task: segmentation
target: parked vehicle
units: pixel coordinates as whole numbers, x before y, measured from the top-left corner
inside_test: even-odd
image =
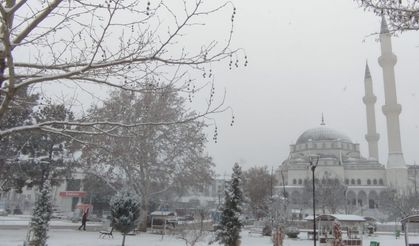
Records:
[[[4,208],[0,208],[0,216],[7,216],[8,214],[7,210]]]

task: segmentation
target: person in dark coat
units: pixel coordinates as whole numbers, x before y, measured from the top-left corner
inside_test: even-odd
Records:
[[[82,227],[84,231],[86,230],[86,226],[87,218],[89,210],[88,208],[83,214],[81,222],[82,222],[81,226],[77,229],[80,230],[81,230]]]

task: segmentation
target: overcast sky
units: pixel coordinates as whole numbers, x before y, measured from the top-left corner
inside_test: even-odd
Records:
[[[238,0],[233,2],[237,8],[235,33],[233,46],[245,48],[249,61],[249,67],[228,71],[225,66],[218,69],[216,86],[227,89],[227,102],[234,110],[236,121],[234,126],[230,128],[230,114],[221,114],[216,116],[219,133],[218,143],[210,143],[207,150],[214,158],[217,174],[229,173],[234,162],[240,162],[246,168],[257,165],[278,166],[288,156],[289,148],[305,130],[319,126],[323,112],[328,126],[346,134],[355,142],[360,143],[362,156],[368,156],[366,142],[364,138],[366,131],[366,119],[365,106],[362,101],[364,94],[364,72],[366,59],[368,60],[373,80],[374,92],[378,99],[376,104],[377,130],[380,135],[379,146],[380,161],[385,164],[387,160],[387,141],[385,119],[381,109],[384,102],[384,94],[381,68],[376,61],[380,54],[380,47],[376,36],[369,36],[380,29],[380,18],[361,9],[351,0],[293,1],[266,0],[262,1]],[[393,52],[397,55],[396,78],[398,100],[402,107],[402,113],[400,117],[402,144],[405,158],[408,163],[419,162],[419,153],[417,149],[419,138],[419,32],[410,32],[393,39]]]

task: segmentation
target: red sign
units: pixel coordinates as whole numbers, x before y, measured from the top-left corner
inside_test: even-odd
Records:
[[[64,191],[59,193],[59,196],[66,197],[82,197],[86,196],[87,193],[83,191]]]

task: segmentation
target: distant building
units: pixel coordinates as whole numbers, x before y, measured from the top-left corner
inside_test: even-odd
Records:
[[[382,68],[385,92],[385,105],[381,106],[387,122],[388,148],[389,152],[386,165],[380,163],[378,157],[378,141],[380,137],[376,131],[375,108],[376,97],[373,92],[372,80],[368,65],[366,65],[364,82],[365,86],[365,94],[363,101],[366,106],[367,124],[367,133],[365,137],[368,143],[369,157],[363,157],[360,152],[358,143],[354,143],[350,138],[341,132],[328,127],[322,118],[320,126],[304,131],[298,138],[295,143],[290,145],[289,157],[279,167],[277,171],[277,177],[279,181],[278,190],[285,188],[288,194],[294,211],[307,214],[312,213],[309,207],[301,205],[304,183],[311,179],[312,171],[308,168],[309,162],[309,156],[315,155],[320,157],[315,173],[317,180],[325,176],[337,179],[346,186],[346,205],[355,213],[378,217],[382,217],[379,201],[383,191],[392,188],[402,193],[406,192],[417,191],[417,174],[419,170],[415,165],[407,165],[404,161],[401,144],[399,117],[401,106],[397,101],[394,67],[398,59],[392,52],[391,37],[385,19],[382,19],[380,36],[381,52],[378,62]]]

